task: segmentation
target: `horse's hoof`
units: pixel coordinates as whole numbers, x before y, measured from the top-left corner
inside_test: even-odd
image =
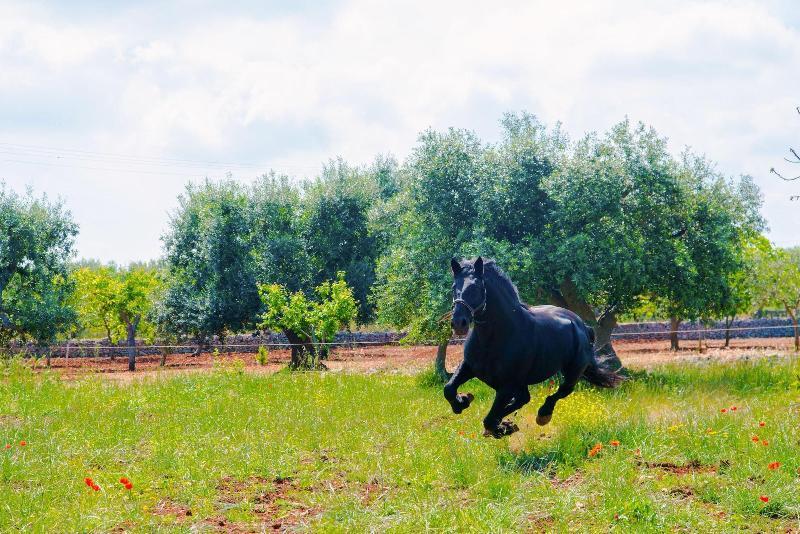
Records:
[[[551,420],[552,416],[552,414],[544,416],[542,415],[537,415],[536,419],[536,423],[541,426],[547,425]]]
[[[514,423],[506,421],[502,421],[500,425],[504,432],[504,435],[510,435],[514,433],[519,431],[519,426]]]
[[[456,400],[456,404],[453,408],[454,414],[460,414],[464,410],[468,408],[474,398],[474,397],[470,392],[465,394],[458,394]]]
[[[485,428],[483,435],[485,437],[492,437],[498,439],[512,434],[519,431],[519,427],[515,424],[507,421],[503,421],[494,429]]]

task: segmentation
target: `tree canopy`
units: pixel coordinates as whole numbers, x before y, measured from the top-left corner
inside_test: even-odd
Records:
[[[758,190],[747,177],[735,181],[722,176],[705,160],[688,153],[677,159],[669,153],[666,142],[653,129],[624,120],[604,135],[591,134],[571,144],[557,127],[550,132],[531,115],[507,115],[503,121],[505,135],[497,145],[481,144],[470,131],[425,132],[407,165],[408,187],[397,196],[407,199],[407,210],[400,220],[400,231],[378,263],[378,281],[374,293],[380,321],[410,330],[419,338],[448,336],[447,327],[437,320],[449,307],[449,274],[446,268],[449,256],[496,255],[529,302],[550,302],[572,309],[597,330],[598,344],[614,356],[609,337],[616,322],[616,314],[634,305],[642,294],[666,299],[690,317],[714,305],[728,275],[740,266],[736,251],[743,236],[760,230]]]
[[[69,303],[72,287],[68,276],[70,260],[73,254],[74,239],[79,229],[61,202],[51,202],[44,196],[37,198],[29,191],[21,197],[0,183],[0,341],[7,342],[13,338],[31,338],[42,344],[49,344],[60,334],[71,329],[75,321],[75,314]]]
[[[214,335],[223,336],[228,332],[236,332],[252,326],[259,309],[259,301],[256,283],[256,265],[252,259],[251,204],[247,189],[233,181],[228,180],[188,186],[184,194],[179,197],[179,207],[170,222],[170,229],[164,238],[166,258],[168,269],[167,284],[157,314],[158,321],[165,332],[195,337],[202,343]]]
[[[301,291],[291,293],[279,284],[260,284],[259,291],[265,310],[261,317],[261,326],[265,328],[283,331],[292,345],[292,354],[291,367],[296,368],[315,368],[319,359],[324,359],[327,352],[327,343],[333,341],[336,333],[341,329],[350,326],[355,320],[357,313],[357,302],[353,296],[352,290],[346,283],[343,272],[339,272],[335,281],[325,281],[315,288],[315,297],[309,297]]]
[[[4,339],[29,337],[46,342],[74,325],[76,306],[82,323],[100,326],[111,341],[154,331],[179,339],[195,338],[202,346],[215,336],[265,327],[321,338],[344,319],[319,324],[317,304],[334,298],[319,293],[346,286],[360,322],[373,321],[409,332],[407,341],[446,343],[452,334],[445,314],[451,309],[449,258],[493,255],[515,282],[527,303],[553,303],[573,310],[597,331],[598,346],[614,359],[611,335],[619,314],[647,305],[678,319],[732,318],[753,301],[778,303],[794,315],[792,253],[775,251],[758,241],[765,225],[759,213],[762,198],[751,177],[725,177],[710,161],[687,150],[676,157],[655,129],[625,119],[604,133],[592,133],[572,142],[558,125],[550,129],[531,114],[506,114],[501,121],[502,135],[496,143],[485,143],[469,130],[424,131],[404,163],[383,155],[367,166],[353,166],[340,159],[329,161],[316,179],[296,180],[271,172],[246,185],[229,178],[186,186],[164,236],[163,281],[144,265],[123,270],[88,264],[67,275],[77,228],[61,204],[0,188],[0,333]],[[293,330],[287,322],[301,308],[310,323]]]
[[[764,237],[753,243],[749,251],[752,256],[755,275],[753,279],[753,291],[755,300],[762,306],[774,306],[782,308],[786,311],[793,323],[795,338],[795,349],[800,351],[800,328],[797,323],[800,318],[800,249],[782,249],[774,247]]]

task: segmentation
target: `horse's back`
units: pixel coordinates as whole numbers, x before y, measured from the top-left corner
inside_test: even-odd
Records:
[[[541,381],[573,362],[583,366],[584,353],[587,343],[591,343],[588,328],[580,317],[572,311],[560,307],[549,305],[541,305],[529,307],[533,325],[532,332],[532,346],[533,358],[537,362],[532,367],[528,382],[533,383]]]

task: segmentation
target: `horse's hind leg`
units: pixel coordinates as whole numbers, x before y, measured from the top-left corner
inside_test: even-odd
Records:
[[[538,411],[536,419],[537,424],[542,425],[548,424],[551,420],[555,405],[557,401],[566,397],[572,393],[576,384],[582,375],[586,367],[586,364],[578,365],[574,364],[563,370],[563,381],[557,390],[546,398],[544,402]]]
[[[521,386],[516,388],[510,388],[498,390],[492,407],[484,420],[484,436],[491,436],[497,438],[512,434],[520,429],[515,424],[501,419],[522,407],[530,401],[530,395],[527,386]]]

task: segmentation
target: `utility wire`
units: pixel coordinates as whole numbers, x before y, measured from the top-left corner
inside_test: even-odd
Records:
[[[47,160],[48,164],[53,165],[59,162],[63,166],[81,167],[71,163],[64,165],[63,163],[74,160],[91,163],[99,163],[109,165],[129,165],[149,167],[184,168],[198,167],[205,169],[251,171],[266,169],[270,165],[255,163],[241,163],[146,156],[52,147],[41,145],[26,145],[14,143],[0,142],[0,154],[6,154],[13,157],[4,161],[31,164],[45,164],[45,161],[29,161],[33,159]],[[320,166],[287,163],[282,165],[275,165],[276,168],[318,171]],[[132,169],[84,167],[99,170],[128,171],[139,172]]]

